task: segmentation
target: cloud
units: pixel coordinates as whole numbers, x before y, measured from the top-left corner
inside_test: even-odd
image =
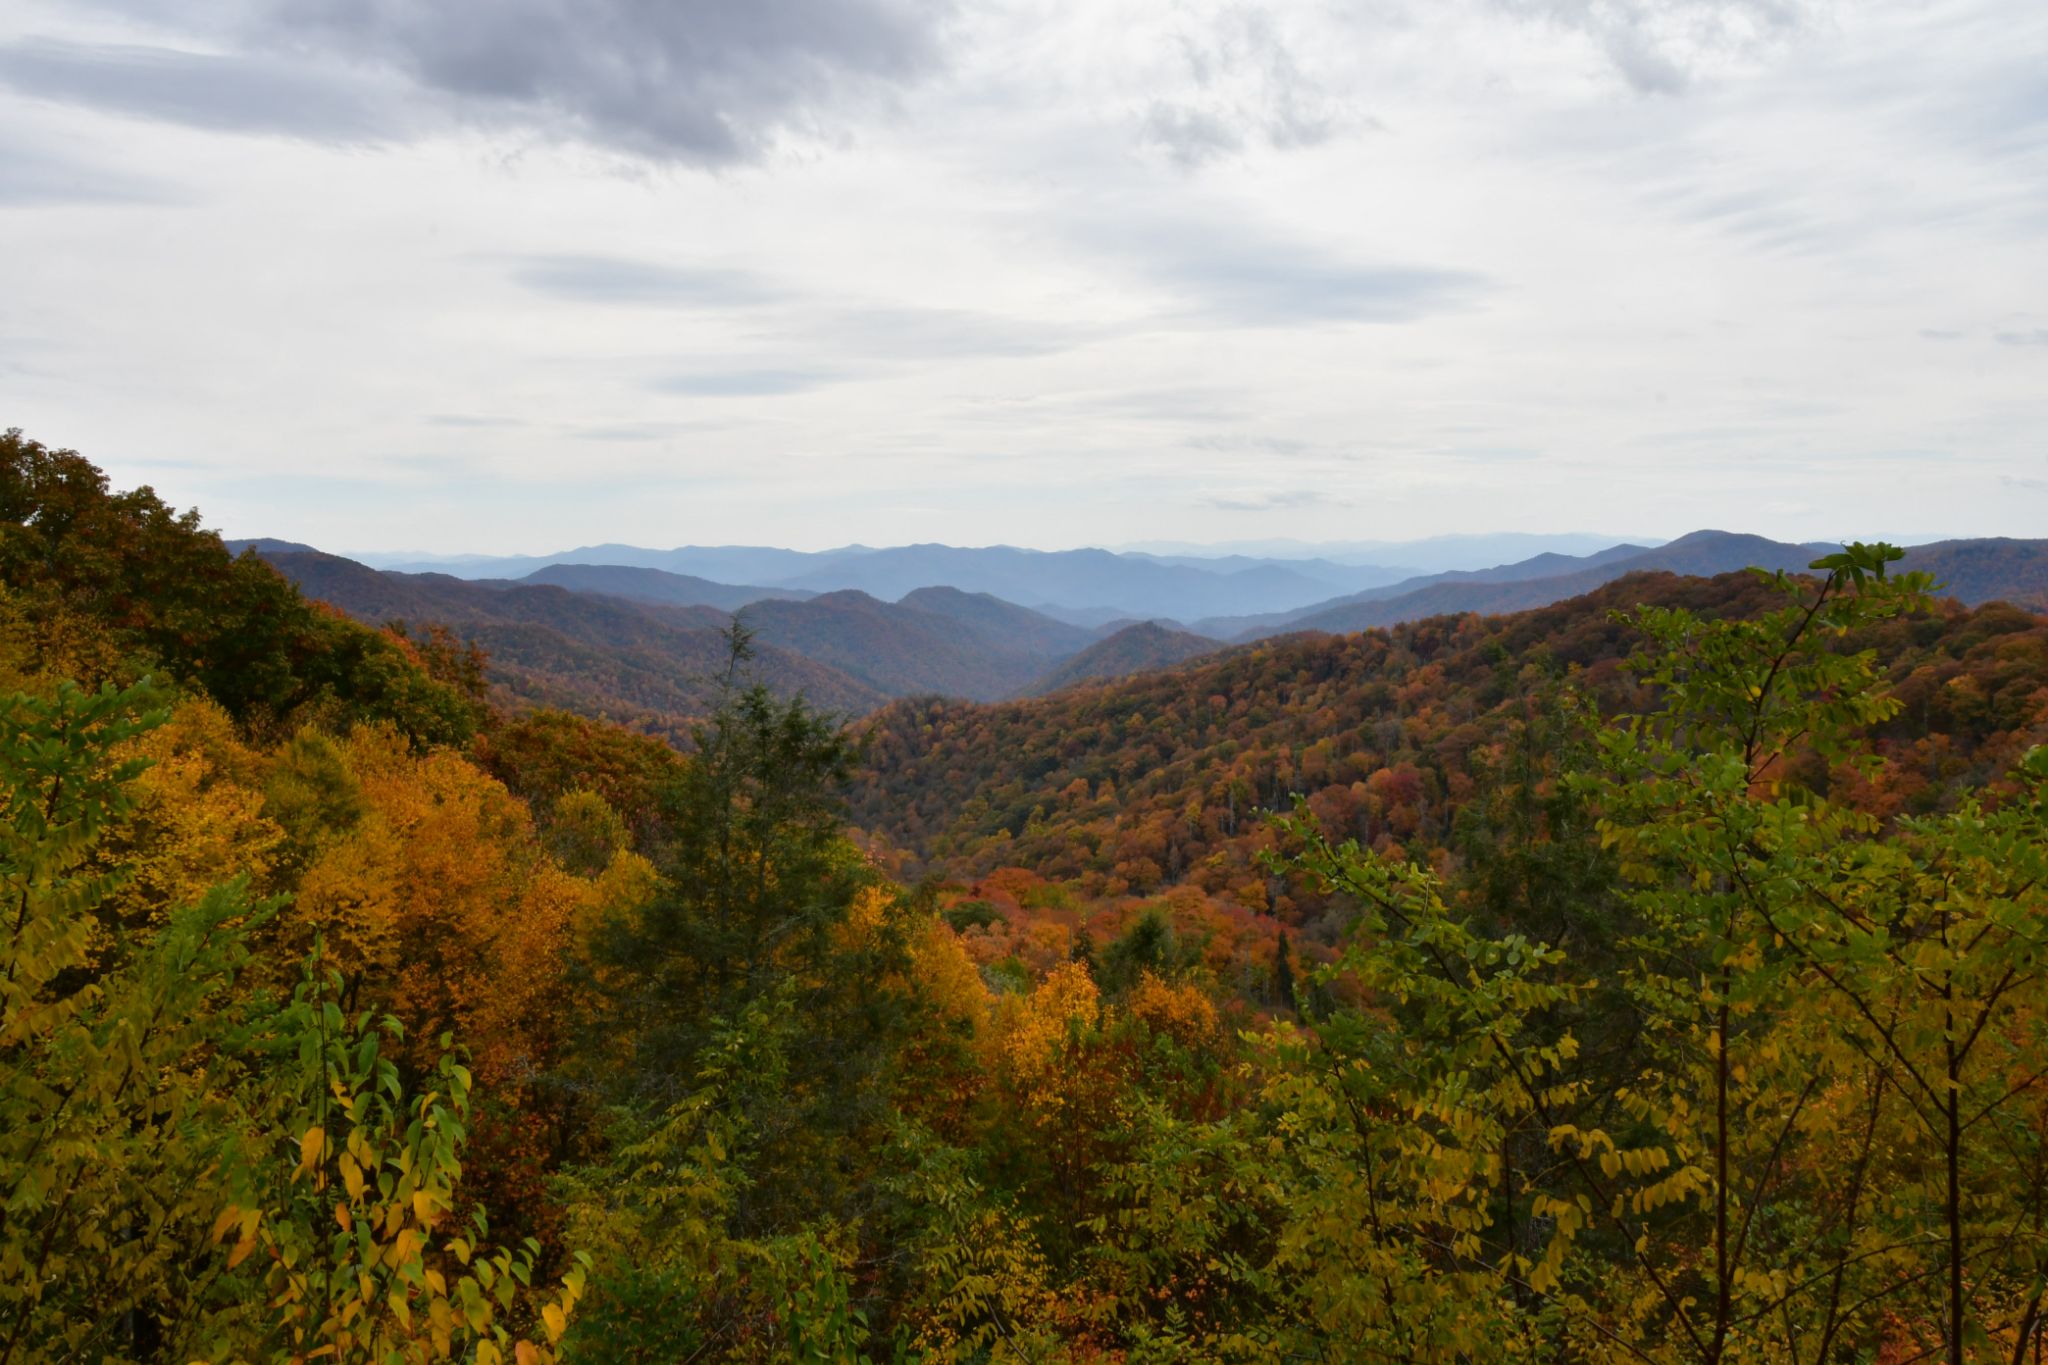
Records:
[[[1639,95],[1669,95],[1683,92],[1703,78],[1756,66],[1815,23],[1826,10],[1827,0],[1488,0],[1492,8],[1508,14],[1578,32],[1592,42],[1617,75]]]
[[[1167,151],[1173,160],[1185,166],[1196,166],[1213,159],[1242,151],[1246,143],[1238,129],[1219,113],[1164,101],[1154,101],[1141,124],[1141,134],[1144,140]]]
[[[1302,40],[1283,31],[1281,18],[1269,9],[1233,5],[1204,23],[1182,27],[1171,36],[1179,61],[1178,90],[1152,99],[1140,122],[1140,139],[1165,151],[1176,162],[1188,168],[1244,151],[1253,142],[1280,149],[1315,146],[1350,128],[1373,125],[1322,80],[1308,71],[1295,53]]]
[[[940,31],[952,11],[949,0],[509,0],[484,6],[393,0],[193,0],[180,22],[204,21],[211,33],[247,51],[322,56],[404,84],[423,100],[476,122],[514,125],[665,161],[723,166],[758,159],[787,130],[836,135],[848,109],[880,102],[941,66]],[[165,8],[151,0],[119,0],[150,22],[165,22]]]
[[[748,272],[674,266],[614,257],[575,255],[539,255],[521,258],[511,272],[515,281],[537,292],[585,303],[661,306],[737,306],[764,303],[783,296]]]
[[[401,128],[395,112],[372,101],[361,86],[310,67],[160,47],[98,45],[35,40],[0,48],[0,82],[26,95],[208,130],[281,134],[315,141],[347,143],[384,140]]]
[[[0,141],[0,208],[36,207],[63,204],[162,204],[175,202],[179,197],[168,185],[104,168],[90,162],[66,158]]]
[[[1326,489],[1297,489],[1249,492],[1227,492],[1207,494],[1197,499],[1200,505],[1228,511],[1268,512],[1320,505],[1349,505]]]
[[[839,139],[849,113],[878,105],[939,69],[951,0],[512,0],[485,5],[449,5],[407,0],[191,0],[174,7],[147,0],[101,0],[101,5],[213,49],[117,48],[35,42],[6,50],[0,80],[44,97],[205,128],[343,141],[396,138],[446,118],[580,141],[659,161],[718,167],[759,160],[785,132]]]
[[[491,416],[467,414],[441,413],[429,415],[424,420],[427,425],[447,428],[468,429],[501,429],[522,427],[527,424],[521,419],[504,416]]]
[[[816,329],[819,340],[855,354],[885,359],[913,359],[959,357],[1019,357],[1052,354],[1086,342],[1091,334],[1074,327],[1049,325],[965,310],[880,307],[858,307],[826,314]]]
[[[1168,249],[1146,264],[1153,280],[1214,321],[1245,326],[1285,326],[1323,322],[1402,323],[1466,305],[1483,289],[1485,281],[1469,273],[1423,266],[1355,264],[1280,242],[1227,241],[1188,244],[1178,252]]]
[[[690,424],[659,422],[642,422],[605,425],[591,425],[568,429],[565,434],[579,440],[607,443],[641,443],[667,439],[690,428]]]
[[[766,368],[762,369],[684,373],[656,379],[649,387],[659,392],[696,397],[754,397],[790,395],[814,390],[838,381],[842,376],[828,372],[811,370]]]
[[[1096,205],[1071,228],[1076,243],[1118,263],[1175,301],[1160,322],[1173,325],[1292,326],[1353,322],[1400,323],[1470,306],[1494,286],[1476,273],[1417,263],[1351,260],[1289,234],[1266,230],[1235,205],[1207,205],[1165,218],[1133,203],[1127,211],[1104,216]]]
[[[1294,439],[1238,434],[1190,437],[1183,443],[1187,448],[1225,454],[1249,454],[1267,456],[1291,456],[1307,452],[1310,448],[1307,442]]]
[[[2002,345],[2017,347],[2048,346],[2048,328],[2036,328],[2029,330],[2002,331],[1995,334],[1995,339]]]
[[[1234,320],[1278,324],[1318,320],[1387,323],[1406,322],[1463,304],[1480,284],[1476,276],[1460,272],[1413,266],[1357,266],[1311,258],[1241,258],[1190,263],[1177,276],[1178,281],[1207,294],[1218,312]]]
[[[556,298],[588,304],[680,308],[777,308],[762,327],[783,342],[858,354],[869,359],[921,359],[969,357],[1017,357],[1051,354],[1085,342],[1092,334],[1070,326],[1056,326],[966,310],[868,305],[843,306],[828,299],[807,298],[748,272],[673,265],[615,257],[550,255],[521,258],[511,274],[524,287]]]

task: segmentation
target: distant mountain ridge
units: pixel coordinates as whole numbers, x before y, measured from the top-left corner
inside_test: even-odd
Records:
[[[378,570],[285,541],[230,542],[261,554],[313,595],[363,620],[444,624],[490,651],[497,684],[527,703],[599,712],[672,735],[701,710],[724,653],[720,634],[737,611],[756,633],[761,678],[783,695],[801,692],[829,709],[862,714],[894,698],[933,695],[988,702],[1156,670],[1275,635],[1309,632],[1344,634],[1436,616],[1513,614],[1589,593],[1628,575],[1659,572],[1706,577],[1749,566],[1800,571],[1834,545],[1785,543],[1722,531],[1699,531],[1660,546],[1614,545],[1581,557],[1546,551],[1516,563],[1426,576],[1337,595],[1286,612],[1201,618],[1190,629],[1173,619],[1135,618],[1112,607],[1034,609],[985,590],[923,583],[889,600],[863,589],[729,583],[646,565],[547,563],[514,580]],[[1941,542],[1912,549],[1902,567],[1927,570],[1966,604],[2000,600],[2048,612],[2048,541],[1986,539]],[[990,574],[1018,565],[1039,568],[1047,556],[906,546],[907,556],[857,547],[845,553],[877,561],[871,580],[889,586],[950,563]],[[1057,573],[1031,581],[1085,592],[1078,575],[1093,565],[1125,583],[1149,576],[1171,594],[1175,574],[1203,573],[1143,557],[1064,551]],[[742,548],[719,552],[730,567],[761,567],[790,552]],[[1269,565],[1211,578],[1270,582]]]
[[[1652,549],[1624,544],[1587,556],[1544,555],[1487,570],[1438,574],[1359,592],[1291,611],[1260,616],[1209,618],[1192,623],[1196,631],[1241,643],[1305,629],[1339,634],[1462,612],[1494,614],[1533,609],[1587,593],[1631,573],[1664,571],[1705,578],[1750,567],[1798,571],[1840,546],[1826,542],[1791,544],[1746,534],[1704,529]],[[1899,568],[1932,572],[1948,594],[1971,604],[2001,599],[2028,606],[2048,604],[2048,540],[1986,539],[1942,542],[1909,549]]]
[[[414,628],[437,623],[479,643],[490,655],[492,679],[517,702],[599,714],[660,733],[680,735],[689,718],[706,713],[726,654],[720,631],[730,617],[712,607],[666,606],[592,594],[548,584],[479,583],[439,574],[410,575],[376,570],[347,559],[318,553],[271,551],[263,557],[305,593],[371,625],[401,620]],[[767,645],[757,651],[756,667],[762,680],[783,696],[801,692],[823,707],[865,713],[892,695],[808,658]]]
[[[1206,560],[1091,549],[1039,551],[1007,546],[969,547],[923,544],[883,548],[853,545],[819,553],[744,546],[650,549],[621,545],[588,546],[547,556],[461,557],[408,561],[377,556],[377,566],[394,572],[437,573],[473,579],[522,579],[575,566],[607,566],[672,574],[726,585],[752,585],[760,595],[813,595],[854,588],[884,601],[896,601],[921,587],[944,586],[990,595],[1071,621],[1093,617],[1146,619],[1268,612],[1292,609],[1407,577],[1406,570],[1317,559],[1296,561],[1240,556]]]
[[[781,695],[803,694],[827,709],[861,713],[901,695],[939,695],[986,700],[1024,693],[1065,660],[1095,643],[1095,633],[990,596],[942,586],[920,588],[893,604],[854,589],[825,593],[733,586],[638,566],[548,565],[524,579],[472,579],[374,569],[340,557],[272,541],[247,544],[307,593],[369,623],[439,624],[476,641],[490,654],[493,680],[516,701],[594,712],[674,735],[705,708],[725,657],[722,633],[737,615],[754,633],[757,674]]]
[[[802,599],[816,595],[800,589],[781,589],[729,584],[644,566],[584,564],[552,564],[514,581],[526,584],[553,585],[580,592],[595,593],[637,601],[682,606],[707,606],[730,612],[762,599]]]

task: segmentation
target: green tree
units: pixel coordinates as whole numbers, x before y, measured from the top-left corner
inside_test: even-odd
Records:
[[[600,1318],[639,1312],[636,1345],[654,1356],[684,1343],[758,1336],[775,1323],[795,1334],[784,1346],[802,1359],[836,1359],[823,1343],[857,1339],[858,1315],[839,1280],[844,1234],[873,1200],[877,1152],[891,1114],[892,1072],[908,1018],[907,953],[898,903],[843,832],[838,801],[854,751],[835,719],[745,680],[749,635],[736,624],[719,708],[694,730],[695,750],[663,794],[660,889],[651,901],[601,925],[591,948],[593,1006],[575,1072],[608,1100],[607,1156],[565,1183],[574,1219],[606,1230],[594,1290]],[[788,1286],[787,1314],[761,1316],[767,1284]],[[686,1224],[705,1231],[678,1241],[673,1230]],[[587,1350],[607,1350],[596,1328]]]
[[[164,719],[149,683],[89,694],[66,682],[46,697],[0,697],[0,1332],[0,1363],[95,1359],[298,1359],[320,1346],[336,1362],[382,1362],[403,1346],[408,1358],[547,1359],[546,1349],[513,1341],[503,1317],[534,1310],[557,1335],[576,1296],[580,1270],[543,1304],[525,1293],[528,1259],[438,1236],[456,1205],[469,1076],[446,1056],[428,1093],[410,1098],[367,1020],[342,1021],[335,980],[310,976],[287,1004],[245,992],[239,979],[252,962],[249,932],[275,910],[228,884],[109,939],[95,913],[129,873],[93,857],[133,814],[131,787],[144,763],[122,756],[134,738]]]
[[[1666,699],[1663,712],[1605,733],[1604,831],[1632,884],[1644,958],[1629,978],[1657,1047],[1655,1071],[1628,1098],[1690,1181],[1679,1196],[1667,1255],[1680,1262],[1686,1243],[1708,1247],[1705,1264],[1670,1272],[1669,1328],[1704,1361],[1730,1358],[1740,1335],[1769,1328],[1795,1359],[1822,1361],[1840,1349],[1874,1353],[1900,1322],[1939,1323],[1936,1339],[1917,1344],[1957,1365],[1996,1340],[2016,1358],[2040,1323],[2043,1071],[2048,844],[2042,796],[2048,758],[2036,749],[2020,767],[2012,797],[1966,796],[1950,814],[1885,825],[1820,793],[1799,777],[1845,766],[1872,777],[1884,766],[1868,735],[1900,710],[1869,649],[1845,648],[1876,623],[1925,607],[1926,575],[1888,575],[1896,548],[1855,545],[1815,563],[1818,586],[1775,575],[1787,605],[1754,621],[1708,623],[1676,610],[1638,613],[1655,646],[1641,671]]]

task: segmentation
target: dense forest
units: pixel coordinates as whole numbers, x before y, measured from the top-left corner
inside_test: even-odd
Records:
[[[1888,547],[1851,545],[1797,573],[1627,577],[1543,610],[1273,641],[1155,674],[997,706],[901,700],[855,726],[759,679],[762,648],[738,627],[688,691],[699,713],[678,744],[564,710],[495,704],[482,648],[442,622],[381,629],[341,616],[144,489],[118,492],[86,458],[6,432],[0,459],[0,1362],[774,1361],[2040,1362],[2048,1345],[2048,620],[2009,605],[1957,606]]]

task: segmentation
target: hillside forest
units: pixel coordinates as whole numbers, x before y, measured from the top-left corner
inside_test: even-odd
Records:
[[[1704,577],[1634,571],[1533,611],[1438,616],[1355,633],[1279,635],[1153,671],[999,703],[900,697],[853,721],[807,694],[741,622],[673,701],[694,718],[656,734],[492,688],[489,655],[454,623],[366,624],[141,489],[118,491],[88,459],[7,431],[0,457],[0,1362],[1453,1362],[2039,1364],[2048,1341],[2048,618],[1999,601],[1965,605],[1881,543],[1818,552],[1806,567]]]

